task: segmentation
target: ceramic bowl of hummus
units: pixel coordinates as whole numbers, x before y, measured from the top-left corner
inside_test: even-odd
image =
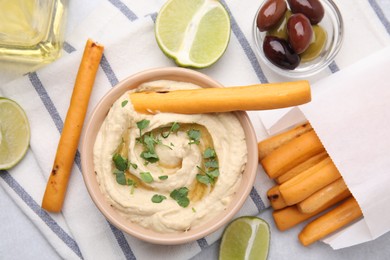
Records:
[[[171,113],[143,114],[134,110],[129,97],[130,93],[142,91],[168,91],[180,89],[224,87],[202,73],[182,68],[160,68],[145,71],[131,76],[122,81],[105,95],[95,108],[87,124],[82,138],[81,159],[84,181],[93,201],[108,221],[119,229],[142,240],[157,244],[170,245],[186,243],[207,236],[227,224],[240,209],[251,191],[257,170],[257,145],[255,133],[247,114],[242,111],[227,113],[193,114],[188,115]]]

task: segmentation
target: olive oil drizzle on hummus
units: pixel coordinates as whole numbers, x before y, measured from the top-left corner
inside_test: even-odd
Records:
[[[164,144],[163,141],[167,133],[172,134],[176,134],[177,131],[187,132],[193,130],[200,131],[200,143],[195,144],[189,140],[189,145],[198,145],[202,155],[208,149],[214,149],[213,142],[210,134],[204,126],[197,124],[180,124],[180,128],[175,132],[171,132],[172,126],[168,126],[154,129],[150,132],[143,133],[143,135],[150,135],[155,137],[158,141],[157,145],[163,145],[167,146],[171,149],[175,149],[174,144]],[[188,197],[191,202],[196,202],[201,200],[202,198],[213,190],[213,185],[208,185],[200,182],[195,179],[194,180],[188,189]],[[153,188],[149,186],[143,181],[131,172],[132,165],[129,161],[129,166],[125,173],[127,183],[131,183],[134,184],[132,188],[151,190],[153,190]],[[129,136],[129,129],[123,132],[121,144],[118,147],[116,152],[123,158],[129,158],[128,154]],[[160,161],[156,161],[155,164],[162,168],[171,169],[178,169],[182,167],[182,161],[174,165],[166,164]],[[198,166],[199,168],[199,174],[205,175],[207,170],[205,164],[205,158],[202,157],[202,164]],[[216,162],[218,162],[216,155],[215,157]],[[140,143],[136,145],[143,145]],[[145,163],[149,163],[146,160]]]

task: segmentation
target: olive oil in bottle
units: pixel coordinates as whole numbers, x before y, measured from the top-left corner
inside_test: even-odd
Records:
[[[0,0],[0,60],[6,60],[40,64],[50,62],[56,59],[60,54],[63,42],[64,27],[66,12],[66,0]]]

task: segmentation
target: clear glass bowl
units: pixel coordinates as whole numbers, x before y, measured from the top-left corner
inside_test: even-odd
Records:
[[[275,72],[281,75],[293,78],[302,78],[314,75],[328,66],[334,59],[341,47],[343,40],[344,27],[341,14],[335,3],[331,0],[323,0],[321,2],[325,10],[325,14],[322,20],[319,24],[327,33],[327,38],[326,43],[321,53],[316,59],[306,62],[301,62],[298,67],[293,70],[283,69],[270,62],[266,57],[263,51],[263,40],[266,36],[266,32],[260,32],[257,27],[257,23],[256,23],[258,14],[265,1],[260,6],[256,13],[253,23],[253,36],[257,53],[261,60],[270,68]]]
[[[0,1],[0,60],[14,61],[32,64],[48,63],[56,59],[59,55],[62,48],[64,32],[64,27],[67,4],[67,0],[9,0],[7,1]]]

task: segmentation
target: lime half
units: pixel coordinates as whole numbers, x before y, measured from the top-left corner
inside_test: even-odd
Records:
[[[0,97],[0,170],[8,169],[16,165],[24,156],[28,148],[30,139],[30,130],[28,120],[26,115],[23,109],[15,102],[9,99],[3,98]]]
[[[155,25],[155,34],[157,42],[163,52],[169,57],[175,60],[178,65],[184,67],[202,68],[210,66],[214,63],[222,56],[226,49],[229,42],[231,30],[230,25],[230,18],[227,12],[221,3],[217,0],[168,0],[158,13]]]
[[[221,260],[260,259],[267,259],[270,241],[270,231],[268,223],[261,218],[244,216],[236,219],[227,226],[223,234],[220,247],[219,258]]]

